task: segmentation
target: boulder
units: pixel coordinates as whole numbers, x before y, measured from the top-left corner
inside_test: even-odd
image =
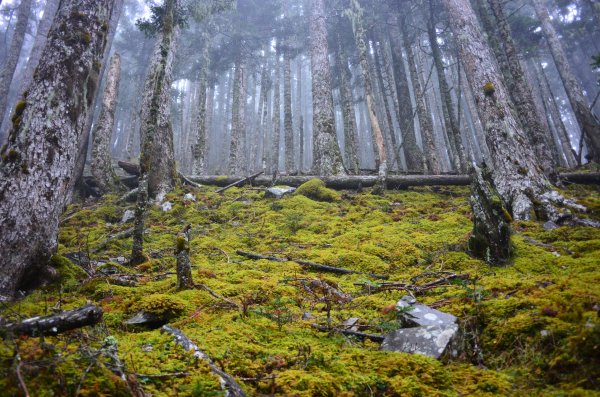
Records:
[[[398,318],[403,327],[414,327],[435,325],[444,326],[454,324],[457,322],[457,318],[453,315],[436,310],[418,302],[413,298],[409,296],[404,296],[401,300],[397,302],[396,307],[399,313]]]
[[[279,187],[274,187],[268,188],[265,192],[264,197],[267,198],[275,198],[279,199],[285,196],[286,195],[293,193],[296,189],[292,187],[286,186],[283,186]]]
[[[452,341],[457,336],[458,330],[458,324],[443,325],[445,326],[436,325],[432,325],[410,328],[399,329],[391,332],[386,335],[380,348],[385,351],[392,351],[419,354],[439,359],[448,351]]]
[[[132,210],[129,209],[124,212],[124,213],[121,220],[121,224],[123,224],[133,220],[135,217],[135,212]]]

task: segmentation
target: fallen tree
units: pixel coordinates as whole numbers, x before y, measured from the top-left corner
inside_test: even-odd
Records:
[[[20,335],[34,336],[49,335],[56,335],[66,331],[79,328],[90,325],[94,325],[102,319],[103,312],[100,307],[92,305],[87,305],[80,308],[49,316],[29,318],[19,322],[0,324],[0,335],[4,337],[11,335],[15,336]]]

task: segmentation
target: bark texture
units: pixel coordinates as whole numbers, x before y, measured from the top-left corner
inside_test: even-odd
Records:
[[[27,29],[29,17],[31,9],[32,0],[21,0],[17,12],[17,20],[11,42],[5,62],[0,72],[0,115],[4,115],[7,110],[9,92],[13,77],[20,55]],[[0,136],[0,143],[4,141],[3,136]]]
[[[357,131],[355,110],[353,93],[350,86],[352,75],[348,65],[348,60],[342,44],[341,36],[338,32],[337,39],[337,56],[338,70],[340,82],[340,94],[341,98],[344,127],[345,147],[345,153],[347,157],[347,168],[354,174],[359,174],[359,162],[357,150],[358,145],[357,140]]]
[[[105,87],[100,117],[93,135],[93,146],[92,151],[91,172],[103,194],[116,188],[117,176],[112,167],[112,160],[110,154],[110,147],[115,118],[115,113],[117,102],[121,72],[121,59],[119,54],[116,54],[112,57]]]
[[[313,101],[313,171],[319,175],[334,175],[345,174],[336,134],[332,90],[330,65],[328,55],[327,29],[326,25],[325,0],[311,0],[310,7],[310,24],[311,38],[310,42],[311,56],[312,85]]]
[[[583,90],[572,70],[564,50],[556,32],[552,24],[547,10],[543,5],[540,0],[532,0],[533,5],[538,18],[540,20],[542,29],[565,89],[566,93],[582,133],[588,146],[588,151],[594,161],[600,162],[600,124],[590,110],[583,94]]]
[[[514,116],[507,90],[488,46],[479,27],[475,14],[468,0],[443,0],[449,15],[450,26],[456,38],[458,49],[465,68],[468,81],[474,94],[478,112],[485,131],[491,159],[491,180],[504,202],[505,207],[511,211],[513,218],[520,220],[539,218],[558,219],[561,215],[554,203],[565,201],[552,187],[535,160],[534,154],[523,131]]]
[[[99,66],[106,45],[107,23],[111,16],[114,0],[64,0],[61,5],[32,84],[24,101],[20,102],[15,112],[7,146],[3,148],[0,169],[0,256],[0,294],[13,298],[19,290],[35,282],[36,276],[56,249],[59,217],[69,197],[69,184],[73,176],[77,150],[84,137],[84,126],[98,87]]]
[[[202,64],[199,77],[198,100],[197,136],[196,141],[192,148],[193,157],[192,162],[192,172],[196,175],[200,175],[204,173],[206,168],[206,158],[207,132],[208,134],[206,117],[207,111],[207,100],[208,78],[210,63],[210,37],[206,29],[202,35],[203,42],[201,54],[201,60]]]
[[[181,290],[193,288],[194,284],[192,275],[190,257],[189,258],[190,248],[189,239],[190,224],[177,236],[176,249],[176,268],[178,289]]]
[[[49,316],[29,318],[18,323],[12,323],[0,325],[0,335],[4,336],[9,335],[15,336],[24,335],[36,337],[44,335],[56,335],[61,333],[86,326],[91,326],[101,321],[103,314],[102,308],[92,305],[88,305],[83,307],[58,314]]]
[[[245,172],[244,151],[244,144],[243,140],[246,126],[245,116],[246,94],[246,67],[240,55],[236,63],[234,80],[232,114],[232,122],[231,141],[229,159],[229,169],[231,175],[241,175]]]
[[[285,169],[287,174],[295,174],[297,171],[295,165],[295,157],[293,133],[292,106],[292,94],[291,90],[292,86],[291,77],[291,61],[289,52],[289,48],[284,51],[284,134],[285,156]]]

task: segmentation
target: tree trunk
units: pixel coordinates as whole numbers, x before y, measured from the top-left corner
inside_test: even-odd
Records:
[[[165,4],[165,14],[162,31],[158,38],[145,83],[141,112],[140,135],[142,142],[141,146],[139,188],[135,212],[135,217],[132,252],[130,264],[135,265],[145,262],[147,258],[143,253],[143,239],[145,218],[148,204],[148,199],[162,196],[175,186],[175,167],[173,155],[172,129],[170,123],[170,97],[173,62],[178,29],[174,23],[174,12],[176,5],[176,0],[167,0]]]
[[[26,97],[17,107],[7,145],[1,152],[2,158],[0,169],[0,253],[0,294],[13,298],[19,290],[33,284],[57,247],[59,217],[69,197],[69,181],[74,177],[75,153],[84,136],[84,123],[92,107],[98,85],[99,67],[106,43],[107,34],[105,21],[111,16],[114,0],[63,0],[38,68]]]
[[[292,94],[291,90],[292,86],[291,81],[291,61],[288,47],[284,52],[284,136],[285,158],[285,167],[286,173],[290,175],[296,173],[293,133],[292,112]]]
[[[485,132],[492,163],[491,179],[504,202],[505,207],[511,211],[513,218],[520,220],[536,218],[558,220],[561,215],[555,203],[564,200],[556,191],[552,190],[548,181],[535,160],[534,154],[523,132],[513,114],[508,93],[495,62],[491,51],[484,39],[473,10],[468,0],[443,0],[449,15],[450,26],[456,39],[467,77],[476,99],[477,107]]]
[[[271,172],[275,173],[279,171],[280,135],[280,119],[281,115],[280,108],[280,76],[281,72],[279,51],[276,45],[275,63],[274,90],[272,122],[272,135],[271,158]]]
[[[246,125],[245,118],[246,92],[246,68],[240,54],[236,63],[234,78],[232,116],[232,126],[231,141],[229,159],[229,170],[231,175],[240,176],[247,170],[244,164],[244,142],[243,142]]]
[[[537,159],[545,174],[552,179],[556,179],[556,170],[555,157],[551,148],[555,147],[551,139],[551,135],[547,128],[542,121],[541,116],[537,110],[534,100],[530,83],[526,79],[508,23],[504,14],[500,0],[488,0],[489,3],[498,25],[500,36],[508,62],[507,63],[512,79],[508,85],[511,95],[515,102],[516,111],[522,126],[528,132],[528,136],[533,147]]]
[[[398,23],[397,17],[395,23],[391,30],[392,41],[391,39],[392,58],[394,66],[394,73],[399,111],[399,117],[401,121],[400,127],[403,139],[402,140],[408,171],[419,172],[423,172],[423,153],[417,143],[414,126],[414,116],[412,106],[408,79],[400,43],[401,37],[400,31],[397,25]]]
[[[313,171],[319,175],[336,175],[345,174],[344,168],[336,134],[330,64],[328,59],[329,51],[327,39],[327,32],[325,8],[325,0],[311,0],[310,13],[310,24],[311,38],[310,42],[313,102]]]
[[[405,22],[403,23],[402,30],[402,38],[405,51],[407,55],[407,59],[415,97],[416,108],[425,155],[429,172],[433,174],[438,174],[441,170],[441,166],[436,154],[437,152],[434,140],[432,120],[428,112],[425,100],[425,87],[422,87],[419,80],[415,57],[413,52],[412,45],[408,38],[408,35]]]
[[[539,20],[540,20],[542,29],[565,89],[568,98],[588,147],[589,154],[594,161],[600,162],[600,124],[589,109],[587,102],[583,95],[583,89],[573,73],[569,64],[567,57],[549,17],[547,9],[543,6],[540,0],[532,0],[535,11]]]
[[[115,54],[112,58],[107,78],[107,82],[105,87],[102,105],[102,111],[93,135],[93,142],[91,172],[99,186],[101,192],[105,193],[116,188],[117,176],[113,170],[110,152],[110,146],[115,118],[115,112],[119,90],[119,86],[121,75],[121,59],[119,54]]]
[[[31,8],[32,0],[21,0],[17,12],[17,20],[10,45],[5,62],[0,72],[0,114],[2,117],[0,120],[4,120],[4,115],[10,111],[7,108],[10,88],[23,45],[25,36],[27,29]],[[2,129],[0,137],[0,145],[4,140],[4,133]]]
[[[200,175],[206,172],[206,162],[207,126],[206,118],[207,106],[208,75],[210,66],[210,37],[206,29],[202,35],[203,41],[201,55],[201,67],[199,80],[197,130],[196,142],[193,146],[192,153],[193,153],[192,166],[193,174]]]
[[[182,232],[178,234],[176,244],[176,267],[178,290],[192,289],[194,285],[191,268],[191,264],[189,256],[190,250],[190,243],[189,232],[192,225],[188,225]]]

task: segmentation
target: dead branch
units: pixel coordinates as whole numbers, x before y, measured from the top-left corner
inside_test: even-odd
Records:
[[[257,177],[264,173],[262,171],[232,183],[220,189],[216,190],[216,193],[222,193],[231,188],[245,183],[248,181],[252,181]]]
[[[357,337],[362,340],[367,339],[378,343],[382,343],[384,339],[383,335],[363,333],[364,332],[352,331],[347,329],[335,328],[328,328],[328,327],[316,324],[311,324],[312,327],[322,332],[335,332],[340,333],[346,335]]]
[[[308,292],[316,296],[321,295],[328,297],[332,297],[339,303],[347,303],[353,300],[351,295],[342,292],[338,289],[329,283],[323,280],[315,279],[294,278],[289,281],[297,282],[296,283]]]
[[[194,182],[187,177],[179,171],[178,170],[178,175],[184,185],[186,184],[196,188],[202,188],[202,185],[198,184],[199,183]]]
[[[420,294],[428,290],[443,287],[453,286],[447,283],[452,280],[466,280],[470,279],[470,274],[458,274],[447,272],[428,272],[416,276],[411,279],[412,283],[390,282],[385,282],[372,284],[362,283],[355,283],[355,285],[360,285],[367,288],[372,293],[395,290],[404,290],[413,295]],[[417,281],[423,278],[440,275],[440,274],[444,274],[444,276],[423,284],[417,284]]]
[[[229,305],[233,307],[241,310],[242,309],[241,305],[238,304],[234,302],[229,299],[222,296],[218,294],[204,284],[195,284],[195,287],[206,291],[212,296],[217,299],[221,300],[225,302]]]
[[[51,335],[56,335],[61,333],[67,331],[98,323],[102,318],[103,312],[100,307],[92,305],[87,305],[80,308],[49,316],[30,318],[17,323],[7,323],[0,326],[0,336],[5,337],[8,335],[26,335],[30,336]]]
[[[292,259],[293,258],[279,257],[267,256],[254,253],[246,252],[241,250],[237,250],[236,253],[241,256],[256,260],[263,259],[278,262],[282,262],[291,261],[310,268],[316,271],[333,273],[340,274],[357,274],[366,275],[373,278],[384,279],[390,278],[386,275],[381,275],[356,271],[314,263],[309,261]]]
[[[131,228],[111,236],[98,244],[92,251],[92,253],[96,253],[105,248],[111,241],[125,238],[130,237],[132,236],[134,229],[135,228]]]
[[[161,332],[166,332],[170,334],[174,337],[176,343],[183,347],[184,351],[193,352],[193,356],[203,360],[208,364],[214,374],[219,377],[222,389],[224,390],[226,396],[237,397],[245,397],[246,394],[241,387],[235,380],[234,378],[225,372],[215,364],[209,356],[205,353],[184,334],[181,330],[166,325],[161,328]]]

